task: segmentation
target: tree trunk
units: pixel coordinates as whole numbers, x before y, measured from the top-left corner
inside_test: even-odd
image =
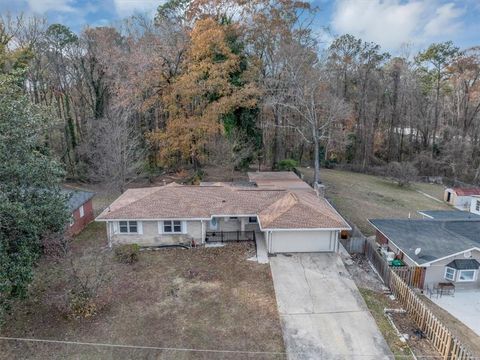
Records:
[[[320,179],[320,167],[319,148],[319,140],[315,129],[314,132],[314,137],[313,135],[314,145],[314,183],[318,183]]]

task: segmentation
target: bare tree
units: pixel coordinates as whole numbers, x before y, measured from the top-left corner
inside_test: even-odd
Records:
[[[145,154],[142,145],[142,139],[141,135],[132,123],[131,109],[118,108],[109,111],[105,117],[93,124],[89,132],[91,137],[89,145],[85,148],[84,152],[91,164],[92,173],[91,178],[95,180],[111,186],[121,192],[125,191],[125,186],[130,182],[136,179],[142,173],[143,169]]]
[[[287,117],[285,127],[291,128],[300,134],[304,141],[312,145],[314,149],[314,182],[319,182],[320,166],[320,148],[321,142],[327,139],[331,127],[338,121],[347,119],[350,114],[350,109],[346,102],[334,94],[327,81],[325,74],[319,64],[316,53],[310,49],[306,49],[298,44],[294,44],[286,50],[289,54],[285,68],[287,75],[283,87],[284,95],[276,98],[271,98],[272,102],[290,111],[293,116]]]

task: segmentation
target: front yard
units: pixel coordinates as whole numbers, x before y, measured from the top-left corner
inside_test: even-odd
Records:
[[[102,306],[94,316],[76,320],[65,316],[59,305],[69,286],[67,274],[69,265],[67,259],[55,264],[51,258],[44,258],[39,265],[28,300],[17,303],[1,332],[1,336],[40,339],[65,340],[75,342],[105,344],[100,345],[40,343],[0,340],[0,358],[74,359],[121,359],[134,358],[189,359],[284,359],[284,348],[281,328],[269,266],[245,260],[254,251],[254,245],[249,243],[233,244],[223,248],[201,248],[188,250],[174,249],[141,252],[139,261],[132,265],[117,263],[111,251],[100,249],[106,244],[104,224],[92,223],[73,243],[73,261],[92,267],[94,262],[100,262],[93,254],[104,253],[104,266],[100,269],[109,273],[101,298]],[[228,351],[224,352],[194,352],[187,350],[112,347],[106,344],[152,347]]]

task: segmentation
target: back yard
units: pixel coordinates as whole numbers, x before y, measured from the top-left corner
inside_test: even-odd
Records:
[[[69,261],[64,259],[55,264],[51,258],[44,258],[39,265],[29,299],[15,305],[0,336],[60,340],[150,347],[223,350],[228,352],[199,352],[83,345],[77,344],[53,344],[0,340],[0,358],[11,359],[24,359],[28,358],[55,359],[71,358],[80,359],[116,359],[139,358],[172,359],[284,359],[284,345],[269,266],[245,260],[254,252],[254,245],[245,243],[221,248],[207,248],[186,250],[176,249],[142,252],[138,262],[132,265],[116,262],[111,251],[101,248],[106,244],[104,224],[92,223],[73,243],[73,262],[78,265],[80,270],[91,274],[96,269],[108,275],[105,283],[99,292],[99,313],[85,319],[74,319],[64,314],[64,303],[65,289],[69,289]],[[103,253],[102,259],[97,258],[96,253]],[[94,266],[103,263],[101,267]]]
[[[357,226],[366,235],[373,235],[373,229],[368,222],[368,218],[408,218],[409,214],[413,219],[422,217],[416,213],[419,210],[451,209],[448,205],[424,195],[427,194],[441,200],[443,195],[443,185],[420,183],[414,183],[407,187],[400,187],[391,180],[381,177],[346,171],[325,169],[321,169],[320,179],[326,186],[326,196],[343,216],[349,221]],[[313,169],[301,168],[301,172],[305,174],[305,179],[310,181],[313,177]]]

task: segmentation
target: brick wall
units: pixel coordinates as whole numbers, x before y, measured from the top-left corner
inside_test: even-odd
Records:
[[[71,235],[75,235],[81,232],[85,227],[89,223],[94,220],[94,216],[92,198],[83,204],[84,215],[82,218],[80,215],[80,208],[75,209],[72,214],[73,220],[73,225],[68,225],[67,233]]]

